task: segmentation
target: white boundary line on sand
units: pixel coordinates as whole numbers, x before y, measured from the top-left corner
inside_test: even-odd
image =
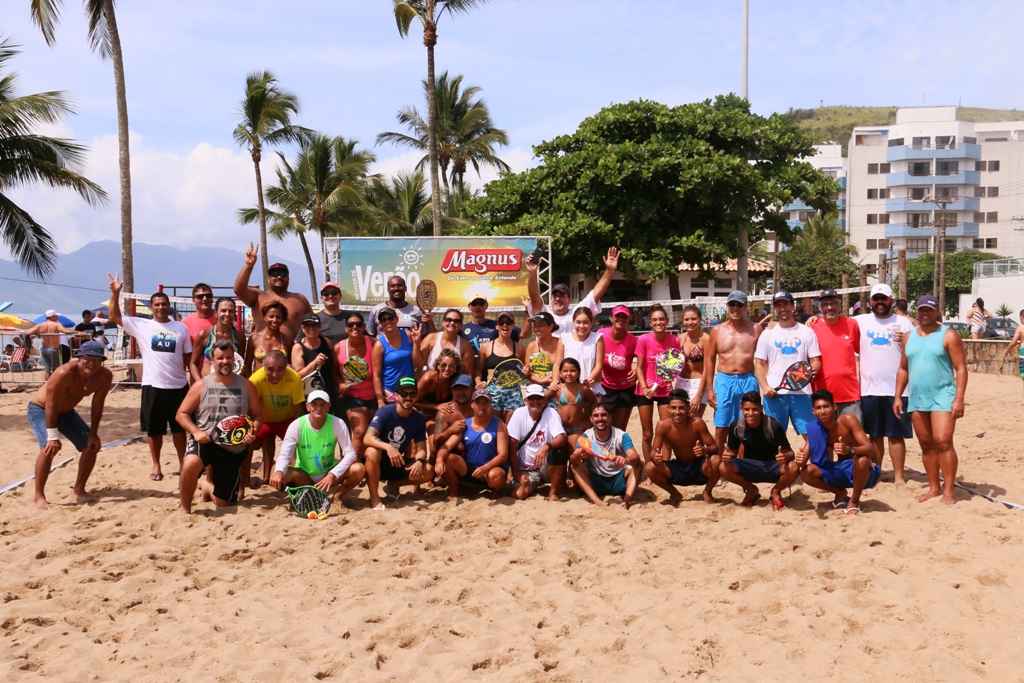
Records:
[[[101,449],[118,447],[134,443],[143,439],[142,435],[124,438],[110,441],[101,445]],[[11,482],[0,487],[0,495],[3,495],[24,485],[35,478],[34,473],[27,477]],[[75,456],[70,456],[51,466],[50,473],[66,465],[77,457]]]

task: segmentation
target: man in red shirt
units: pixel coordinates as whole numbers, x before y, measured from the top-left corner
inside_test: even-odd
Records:
[[[860,389],[857,356],[860,351],[860,330],[856,321],[842,314],[840,297],[834,289],[827,289],[822,292],[819,302],[821,314],[810,326],[817,338],[821,353],[821,369],[813,381],[814,390],[826,389],[833,394],[838,414],[852,414],[861,422]]]
[[[214,298],[212,289],[208,284],[201,282],[195,285],[192,290],[192,297],[196,310],[184,318],[182,322],[188,330],[193,346],[201,334],[211,329],[216,318],[213,306]]]

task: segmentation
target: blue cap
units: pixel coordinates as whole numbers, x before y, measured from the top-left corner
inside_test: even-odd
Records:
[[[470,387],[474,386],[472,378],[467,374],[460,374],[452,381],[451,386],[454,387],[458,386],[465,387]]]
[[[748,300],[746,293],[740,290],[732,290],[729,294],[726,300],[727,303],[738,303],[746,306]]]
[[[916,308],[929,307],[936,310],[938,309],[938,303],[936,298],[931,294],[923,294],[916,300]]]
[[[84,358],[94,358],[104,360],[106,359],[105,348],[103,344],[97,341],[90,340],[82,343],[77,352],[77,357]]]

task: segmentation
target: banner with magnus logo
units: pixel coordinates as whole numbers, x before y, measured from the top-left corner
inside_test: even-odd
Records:
[[[345,238],[331,239],[338,247],[338,282],[342,289],[342,304],[372,305],[388,299],[387,280],[396,274],[406,280],[409,301],[413,300],[416,287],[421,280],[428,279],[436,281],[438,292],[437,308],[466,306],[469,301],[479,296],[485,298],[491,306],[519,306],[528,295],[525,259],[538,248],[539,239],[535,237],[445,237]]]

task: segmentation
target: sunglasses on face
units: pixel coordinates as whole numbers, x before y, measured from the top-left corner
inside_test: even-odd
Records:
[[[198,294],[193,295],[194,300],[195,299],[212,299],[213,297],[212,293],[200,293]]]
[[[444,318],[443,322],[446,323],[458,324],[462,324],[462,320],[461,319],[449,318]]]
[[[347,328],[360,328],[364,327],[364,323],[360,321],[349,321],[345,324]]]
[[[335,297],[340,296],[340,291],[336,290],[328,290],[330,291],[325,291],[320,294],[324,297]]]
[[[273,270],[268,273],[270,277],[288,278],[288,273],[284,271],[277,270]]]
[[[504,320],[496,322],[498,323],[495,325],[504,327],[505,326],[510,326],[513,324],[512,321]]]
[[[415,391],[398,391],[398,396],[402,398],[415,398],[418,392]]]

